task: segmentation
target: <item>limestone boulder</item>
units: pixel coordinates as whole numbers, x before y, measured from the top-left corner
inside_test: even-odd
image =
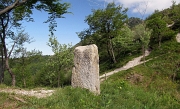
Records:
[[[100,88],[99,71],[99,60],[98,49],[96,45],[94,44],[91,45],[83,46],[76,47],[74,51],[74,66],[72,72],[72,74],[71,83],[73,87],[79,87],[88,89],[92,92],[96,94],[100,94]]]

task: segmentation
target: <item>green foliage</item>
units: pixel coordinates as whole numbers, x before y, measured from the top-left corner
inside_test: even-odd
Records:
[[[120,6],[116,6],[115,3],[109,3],[105,9],[92,10],[93,14],[86,17],[85,21],[89,26],[89,28],[87,30],[83,31],[78,34],[82,41],[83,40],[87,38],[89,39],[89,42],[86,44],[94,43],[97,45],[100,51],[104,51],[103,53],[107,54],[108,58],[114,63],[116,63],[116,61],[114,53],[114,49],[112,43],[112,39],[118,36],[119,31],[123,26],[127,18],[126,11],[127,13],[127,9],[123,9],[123,7],[119,5]]]
[[[0,16],[4,16],[6,13],[10,13],[12,12],[11,16],[14,16],[14,20],[17,21],[25,20],[28,21],[33,21],[33,17],[32,19],[31,14],[33,14],[33,11],[31,10],[35,9],[40,11],[44,11],[48,13],[49,16],[48,17],[47,21],[45,21],[45,23],[49,23],[49,30],[53,35],[53,31],[55,31],[55,27],[57,27],[56,19],[59,18],[63,18],[63,16],[62,15],[66,13],[70,13],[66,10],[68,9],[70,5],[67,3],[62,3],[58,0],[53,0],[49,1],[45,0],[28,0],[24,2],[25,1],[18,0],[17,5],[18,6],[13,7],[9,10],[11,11],[6,11],[6,12],[0,15]],[[14,0],[3,0],[0,6],[2,10],[1,11],[5,9],[7,5],[8,6],[11,6],[14,2]],[[20,24],[19,22],[18,24]]]
[[[167,23],[158,16],[156,16],[150,20],[147,21],[147,27],[153,30],[151,40],[152,38],[154,42],[155,41],[159,43],[159,48],[161,46],[161,42],[163,38],[164,34],[163,36],[163,32],[165,32],[167,28],[166,24]]]
[[[20,47],[22,48],[17,49],[15,53],[14,54],[14,59],[11,59],[10,62],[11,64],[9,65],[13,66],[13,71],[16,75],[16,79],[17,83],[16,85],[19,87],[23,87],[25,88],[30,87],[34,87],[35,85],[34,79],[35,77],[36,72],[39,70],[41,70],[40,65],[36,66],[38,65],[34,64],[41,60],[42,54],[43,53],[37,50],[27,51],[26,48]],[[39,66],[39,69],[38,68]]]
[[[144,21],[139,18],[134,17],[130,17],[128,20],[128,24],[127,22],[128,25],[131,29],[135,27],[135,26],[140,24],[143,23],[143,22]]]
[[[135,41],[139,43],[142,49],[143,59],[145,62],[145,51],[150,47],[148,46],[150,41],[150,37],[152,32],[151,30],[145,27],[145,24],[140,24],[134,27],[134,29],[133,34],[134,32]]]
[[[140,43],[144,48],[145,49],[149,48],[148,47],[149,41],[150,43],[151,30],[149,30],[149,29],[144,26],[146,25],[140,24],[136,26],[135,27],[133,32],[134,34],[135,40],[139,41]]]
[[[52,36],[49,39],[48,45],[52,48],[52,50],[54,53],[54,55],[49,58],[47,62],[46,62],[44,66],[44,70],[39,74],[37,82],[39,84],[48,86],[57,87],[65,85],[70,84],[71,73],[73,61],[73,56],[72,49],[70,44],[66,45],[67,44],[61,44],[58,42],[56,37]]]
[[[180,16],[179,12],[180,8],[180,6],[179,8],[180,4],[176,5],[176,2],[172,2],[172,4],[169,16],[174,22],[176,22],[180,21]]]
[[[113,42],[114,47],[119,49],[121,52],[121,49],[125,50],[126,48],[127,51],[131,49],[129,48],[133,48],[131,47],[134,46],[134,42],[133,41],[134,39],[133,32],[131,31],[132,30],[127,27],[129,26],[124,25],[120,31],[118,31],[118,35],[119,34],[117,37],[113,38],[112,42]]]
[[[147,27],[153,30],[152,32],[151,41],[151,45],[157,44],[158,43],[160,48],[161,44],[161,42],[169,40],[173,38],[173,37],[176,33],[176,31],[179,31],[179,26],[180,28],[179,24],[180,20],[179,21],[180,16],[179,12],[180,8],[180,4],[176,5],[176,3],[174,2],[172,2],[172,6],[169,8],[162,11],[157,11],[150,16],[146,19]]]
[[[0,48],[1,50],[1,57],[4,57],[5,63],[7,65],[2,65],[0,66],[5,66],[12,78],[12,84],[14,87],[16,82],[15,75],[12,70],[9,66],[9,61],[11,54],[16,46],[19,45],[23,46],[22,45],[24,44],[22,43],[29,42],[28,37],[29,39],[28,34],[24,34],[24,31],[22,31],[16,35],[14,31],[18,30],[17,31],[21,30],[21,21],[24,20],[29,21],[33,21],[33,19],[30,15],[32,14],[33,10],[34,9],[42,11],[48,12],[49,17],[45,23],[49,23],[49,30],[52,36],[55,29],[55,27],[57,27],[56,19],[58,18],[62,18],[63,16],[62,17],[63,14],[68,13],[67,10],[69,8],[69,4],[67,3],[60,3],[60,1],[58,0],[52,0],[48,1],[46,0],[19,0],[13,1],[15,0],[1,0],[0,3],[0,32],[1,30],[0,36],[2,47]],[[13,41],[12,48],[11,47],[9,51],[8,49],[6,39],[12,40]],[[3,76],[4,72],[2,69],[1,72],[0,81],[2,81]],[[3,58],[1,61],[3,62]]]

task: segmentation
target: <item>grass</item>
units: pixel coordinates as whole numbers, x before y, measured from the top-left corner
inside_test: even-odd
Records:
[[[38,99],[34,97],[25,97],[27,96],[21,97],[28,103],[22,103],[13,99],[10,99],[10,95],[3,93],[3,96],[0,96],[0,99],[9,98],[9,99],[4,101],[0,100],[2,105],[8,103],[12,104],[15,102],[17,107],[25,109],[35,109],[39,108],[48,109],[134,109],[176,109],[180,108],[180,99],[176,96],[180,93],[176,91],[178,84],[174,83],[169,79],[165,79],[160,77],[155,78],[152,82],[148,87],[143,87],[148,83],[151,78],[150,74],[146,74],[146,72],[148,68],[143,68],[143,66],[139,66],[145,71],[143,76],[146,78],[143,82],[141,82],[134,84],[129,82],[125,77],[133,72],[144,73],[142,72],[138,72],[140,68],[138,67],[125,71],[120,72],[114,75],[107,80],[101,84],[101,95],[97,96],[91,93],[87,90],[79,88],[73,88],[69,86],[64,88],[60,88],[56,89],[56,92],[51,96],[46,98]]]
[[[39,108],[48,109],[100,109],[133,109],[131,108],[138,109],[150,109],[148,108],[157,109],[155,108],[162,109],[176,109],[180,108],[180,106],[179,101],[175,100],[170,94],[159,94],[158,91],[153,92],[145,90],[136,86],[131,86],[128,82],[121,80],[122,81],[107,82],[104,84],[101,89],[102,91],[100,96],[96,96],[86,90],[80,89],[76,89],[69,87],[67,87],[63,89],[58,89],[57,91],[53,96],[42,99],[32,98],[26,98],[26,101],[28,101],[28,104],[21,104],[21,108],[28,109],[30,108],[35,109]],[[105,88],[104,91],[102,88]]]
[[[25,99],[28,97],[24,96],[16,95],[14,93],[10,94],[8,93],[0,92],[0,109],[13,109],[22,108],[22,107],[27,105],[27,103]]]

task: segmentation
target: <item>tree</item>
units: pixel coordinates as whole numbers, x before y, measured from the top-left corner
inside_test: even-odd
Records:
[[[117,49],[119,54],[122,53],[123,50],[124,52],[132,50],[132,46],[133,48],[135,44],[133,41],[134,41],[134,37],[133,32],[127,25],[124,25],[122,29],[121,27],[121,30],[118,31],[119,35],[117,37],[113,38],[113,41],[112,39],[114,47]]]
[[[130,17],[128,20],[128,24],[130,27],[131,28],[132,28],[139,24],[144,23],[142,22],[144,21],[139,18],[134,17]]]
[[[152,37],[151,37],[154,41],[158,41],[159,48],[161,46],[161,42],[164,35],[164,34],[162,33],[166,31],[168,27],[166,26],[166,22],[161,18],[162,17],[157,14],[159,13],[157,13],[153,15],[148,19],[150,20],[147,20],[147,27],[151,29],[152,29]]]
[[[65,3],[60,3],[59,0],[14,0],[1,0],[0,3],[0,35],[3,52],[5,60],[5,66],[12,78],[12,85],[15,86],[15,76],[10,67],[9,66],[9,59],[14,48],[18,42],[19,40],[23,41],[21,37],[15,37],[15,32],[13,31],[14,29],[18,30],[21,28],[21,24],[20,21],[24,20],[29,21],[33,21],[33,18],[30,17],[33,11],[31,10],[35,9],[41,11],[43,11],[48,12],[49,16],[46,22],[44,23],[49,23],[49,31],[50,31],[52,35],[54,30],[55,32],[55,28],[57,25],[55,18],[60,18],[64,17],[62,15],[66,13],[68,13],[67,10],[69,8],[69,4]],[[9,50],[8,51],[6,39],[8,38],[14,41],[14,44],[13,44],[11,49]]]
[[[137,39],[142,47],[143,58],[145,62],[145,51],[148,47],[149,41],[150,43],[151,30],[150,30],[147,28],[146,28],[144,24],[140,24],[136,26],[135,26],[134,30],[134,34],[136,41]]]
[[[67,10],[69,8],[69,4],[67,3],[60,3],[59,0],[14,0],[2,0],[1,2],[2,4],[0,6],[0,16],[5,15],[3,14],[8,14],[12,12],[15,16],[15,18],[19,20],[23,20],[24,18],[28,21],[32,21],[34,19],[29,16],[32,14],[32,10],[35,9],[41,11],[43,11],[48,12],[49,16],[46,22],[44,23],[49,23],[49,30],[52,34],[54,30],[55,32],[55,26],[56,28],[57,24],[55,20],[56,18],[60,18],[64,17],[62,15],[66,13],[68,13]]]
[[[16,75],[17,76],[16,81],[17,79],[17,86],[22,87],[26,87],[24,88],[31,86],[33,86],[34,80],[32,80],[32,77],[36,74],[36,70],[35,69],[31,69],[31,68],[30,64],[31,65],[37,61],[37,60],[41,60],[39,58],[43,57],[42,56],[42,52],[41,52],[37,50],[27,51],[27,49],[22,46],[21,46],[17,48],[13,54],[13,59],[10,60],[12,61],[11,66],[13,63],[14,68],[12,69]]]
[[[2,43],[3,49],[2,47],[3,54],[4,54],[2,58],[5,58],[1,60],[3,61],[1,62],[5,61],[5,67],[9,73],[12,79],[12,85],[15,86],[15,75],[11,69],[9,65],[9,58],[10,58],[14,48],[17,46],[22,45],[26,42],[30,42],[29,43],[31,42],[29,37],[27,33],[24,33],[24,31],[20,31],[16,36],[12,31],[12,34],[8,36],[11,37],[12,42],[13,42],[12,46],[10,50],[8,50],[6,42],[6,40],[5,40],[7,36],[6,37],[6,33],[3,26],[3,32],[4,33],[0,34],[0,36]]]
[[[51,82],[57,83],[57,85],[55,86],[60,87],[58,86],[63,85],[63,80],[62,80],[66,74],[67,76],[68,74],[69,69],[72,69],[73,59],[73,55],[71,47],[72,47],[69,43],[68,45],[64,44],[60,44],[57,39],[56,37],[52,36],[50,36],[48,44],[49,48],[50,46],[51,48],[54,53],[54,55],[49,59],[51,60],[47,62],[46,66],[49,70],[49,68],[52,69],[48,71],[47,74],[48,79],[51,84],[54,84]]]
[[[105,49],[102,47],[106,47],[107,51],[108,54],[110,59],[111,59],[113,63],[116,63],[116,60],[114,52],[113,44],[112,39],[118,36],[118,31],[123,27],[125,20],[126,22],[127,16],[126,14],[127,10],[128,9],[123,9],[123,7],[119,5],[120,6],[116,6],[115,3],[109,3],[105,9],[92,10],[93,14],[86,17],[85,21],[89,26],[89,28],[87,32],[80,32],[84,34],[85,34],[85,36],[92,37],[92,39],[93,43],[97,43],[96,44],[99,48],[100,49]],[[82,34],[81,35],[83,36]]]
[[[172,5],[170,9],[170,12],[169,16],[172,20],[174,24],[172,27],[172,29],[177,31],[180,32],[180,12],[179,14],[180,8],[180,4],[176,5],[176,2],[173,0],[172,1]]]
[[[24,1],[18,0],[14,0],[16,1],[10,1],[9,2],[10,3],[11,2],[12,4],[3,8],[1,8],[0,15],[5,14],[7,12],[9,12],[15,8],[24,4],[29,0],[22,0]],[[1,1],[2,5],[4,3],[9,1],[5,0],[3,0]],[[14,2],[14,3],[13,4],[13,2]]]
[[[3,54],[2,43],[0,43],[0,58],[1,56],[0,61],[1,59],[0,64],[0,84],[3,83],[4,77],[4,56],[3,58],[4,55]]]

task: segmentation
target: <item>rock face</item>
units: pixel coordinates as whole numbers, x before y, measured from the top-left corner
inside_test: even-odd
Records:
[[[100,94],[100,88],[99,71],[99,60],[98,49],[96,45],[94,43],[93,45],[81,46],[75,48],[74,53],[74,66],[72,72],[72,74],[71,83],[73,87],[79,87],[88,89],[92,92],[96,94]]]

